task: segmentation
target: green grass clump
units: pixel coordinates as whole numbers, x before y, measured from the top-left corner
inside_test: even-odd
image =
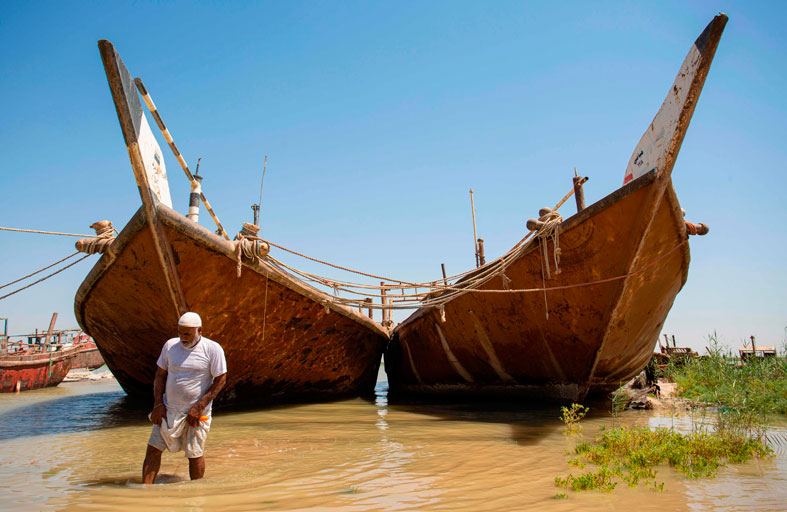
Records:
[[[652,482],[652,489],[659,491],[663,490],[663,484],[656,481],[656,466],[669,465],[691,478],[714,476],[718,468],[729,462],[740,463],[755,457],[765,457],[772,452],[760,439],[745,436],[733,431],[697,432],[682,434],[672,429],[661,428],[652,430],[646,427],[633,427],[620,426],[605,430],[593,443],[579,443],[575,449],[578,459],[572,459],[573,465],[580,467],[579,459],[594,465],[599,469],[575,476],[557,477],[554,484],[559,487],[570,488],[577,491],[596,489],[604,491],[612,491],[620,480],[631,486]]]
[[[676,383],[679,396],[700,402],[712,404],[727,409],[740,416],[774,414],[787,414],[787,357],[777,357],[762,359],[752,359],[740,366],[738,358],[731,358],[718,343],[715,334],[709,337],[708,356],[691,360],[682,365],[671,365],[666,370],[664,376]],[[739,422],[745,422],[745,418],[741,418]]]
[[[566,425],[563,431],[564,434],[580,434],[582,431],[582,426],[579,421],[588,413],[590,409],[579,404],[575,403],[568,407],[565,406],[561,407],[561,420]]]

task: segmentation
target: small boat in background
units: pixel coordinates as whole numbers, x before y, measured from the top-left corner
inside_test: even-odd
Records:
[[[78,352],[72,365],[72,369],[95,369],[105,365],[104,361],[93,339],[82,331],[78,331],[75,335],[73,341],[74,346],[78,348]]]
[[[61,341],[65,339],[64,331],[54,331],[54,324],[57,317],[57,312],[52,317],[49,330],[45,333],[39,333],[18,336],[26,339],[22,341],[10,341],[7,329],[8,322],[7,318],[0,318],[4,323],[3,333],[0,337],[0,392],[16,392],[56,386],[61,383],[72,367],[73,362],[80,349],[79,345],[64,345]]]
[[[650,360],[661,328],[675,298],[686,281],[690,258],[688,236],[707,233],[707,226],[685,222],[670,176],[728,16],[721,14],[714,18],[691,47],[663,104],[630,158],[621,188],[586,208],[578,193],[578,212],[564,221],[547,207],[540,214],[540,219],[528,221],[528,229],[537,235],[525,243],[525,238],[504,256],[469,272],[453,286],[432,294],[430,304],[422,307],[397,326],[384,358],[392,395],[520,395],[570,401],[582,401],[589,392],[613,390],[641,371]]]

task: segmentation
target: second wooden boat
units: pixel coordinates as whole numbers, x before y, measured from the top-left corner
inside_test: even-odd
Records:
[[[624,187],[562,222],[549,210],[531,226],[541,235],[519,245],[501,258],[474,270],[457,283],[428,297],[431,304],[418,310],[397,327],[384,359],[392,394],[516,394],[576,401],[584,398],[588,392],[611,390],[640,372],[650,359],[662,326],[678,292],[686,282],[690,257],[687,239],[698,227],[685,221],[671,181],[671,172],[727,19],[724,14],[715,17],[692,46],[663,105],[633,153],[624,176]]]

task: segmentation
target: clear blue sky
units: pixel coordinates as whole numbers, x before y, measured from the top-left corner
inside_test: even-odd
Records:
[[[731,347],[753,333],[761,344],[783,344],[787,319],[785,169],[787,44],[784,27],[785,2],[714,2],[204,2],[4,2],[0,8],[0,177],[0,226],[86,233],[93,220],[110,219],[120,229],[141,205],[95,42],[103,37],[113,42],[133,75],[143,78],[191,168],[201,156],[205,193],[232,234],[251,217],[250,205],[257,201],[263,156],[270,156],[263,203],[263,235],[283,245],[354,268],[408,280],[427,280],[440,276],[440,262],[453,274],[470,268],[474,262],[468,188],[474,188],[478,225],[489,258],[497,257],[523,236],[525,220],[569,191],[574,167],[591,178],[585,189],[590,203],[619,188],[632,150],[660,106],[690,45],[717,12],[726,12],[730,19],[672,176],[689,220],[710,224],[710,236],[693,239],[690,276],[663,328],[684,343],[699,349],[713,330]],[[12,333],[46,327],[52,311],[60,312],[59,328],[75,327],[72,296],[92,265],[86,261],[45,283],[0,302],[0,316],[9,317]],[[75,239],[0,232],[0,285],[72,253]],[[162,140],[176,210],[187,210],[188,184]],[[281,254],[283,260],[309,270],[342,276]],[[204,209],[201,224],[212,226]]]

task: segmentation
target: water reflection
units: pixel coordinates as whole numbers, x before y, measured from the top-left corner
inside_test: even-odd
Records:
[[[0,417],[0,440],[9,440],[23,437],[66,433],[144,423],[145,415],[139,404],[129,400],[121,390],[91,393],[36,402],[6,411]]]
[[[658,477],[668,491],[663,493],[621,485],[612,493],[569,493],[569,500],[555,500],[554,477],[582,471],[568,465],[566,454],[579,440],[562,434],[559,406],[519,402],[413,403],[389,402],[387,382],[379,381],[372,400],[354,399],[327,403],[280,406],[259,410],[218,411],[206,445],[207,478],[191,483],[183,454],[164,455],[158,486],[141,486],[139,472],[150,427],[144,418],[147,411],[127,402],[116,385],[66,386],[57,392],[0,398],[0,500],[3,510],[74,509],[128,510],[145,508],[182,509],[289,510],[309,509],[351,511],[382,510],[444,510],[461,511],[545,509],[572,510],[665,510],[745,508],[765,510],[777,508],[787,500],[787,463],[783,457],[724,468],[715,480],[688,480],[668,468],[660,468]],[[614,421],[642,425],[686,422],[685,417],[649,412],[630,412]],[[583,422],[586,441],[612,423],[604,403],[591,404],[591,414]]]

